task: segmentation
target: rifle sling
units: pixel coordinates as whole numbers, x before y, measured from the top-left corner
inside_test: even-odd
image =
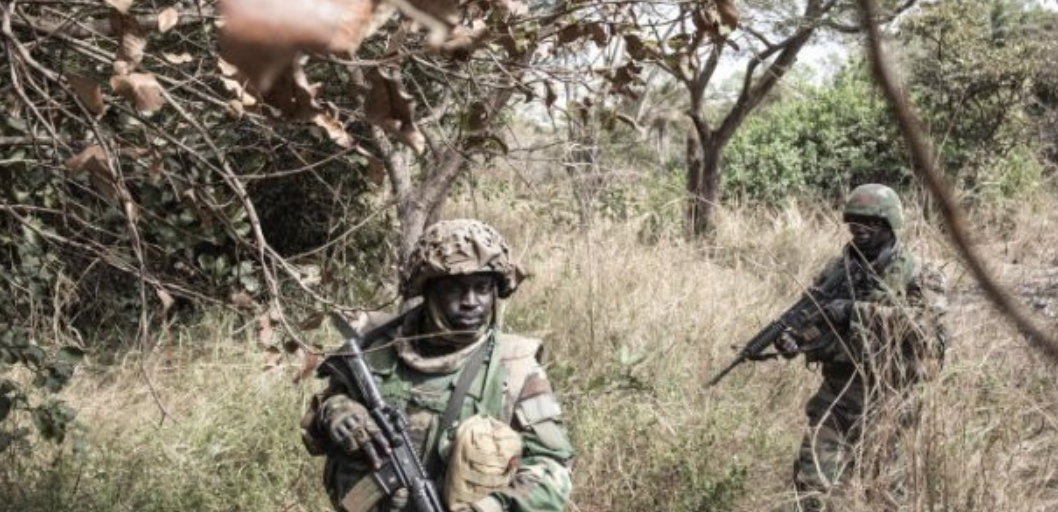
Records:
[[[479,371],[483,363],[491,352],[494,344],[494,334],[490,334],[490,339],[481,346],[469,359],[458,376],[455,387],[437,426],[437,436],[442,435],[458,418],[470,387]],[[433,478],[438,488],[443,488],[444,471],[438,451],[440,443],[436,442],[425,455],[426,460],[424,465],[428,476]]]

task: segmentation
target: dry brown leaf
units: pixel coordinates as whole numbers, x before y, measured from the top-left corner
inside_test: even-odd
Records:
[[[297,374],[295,375],[294,382],[296,384],[311,376],[321,362],[320,356],[314,352],[311,352],[304,349],[301,349],[302,362]]]
[[[95,80],[77,75],[71,74],[67,76],[73,90],[88,110],[93,114],[98,116],[103,113],[105,105],[104,104],[101,85]]]
[[[327,113],[319,113],[312,119],[315,125],[323,129],[329,138],[341,147],[346,148],[351,148],[355,145],[351,136],[344,128],[341,122],[333,116]]]
[[[561,45],[576,41],[588,33],[584,26],[578,23],[565,26],[557,32],[557,41],[559,45]]]
[[[65,165],[70,173],[74,175],[88,171],[90,180],[100,193],[111,200],[118,200],[120,196],[118,191],[116,175],[110,165],[105,152],[101,146],[93,145],[86,148],[77,155],[66,161]]]
[[[592,40],[598,48],[605,47],[609,40],[609,35],[604,24],[602,23],[592,23],[587,28]]]
[[[465,120],[466,127],[469,132],[478,132],[483,130],[488,127],[488,122],[490,117],[489,108],[484,102],[478,101],[473,103],[467,108]]]
[[[256,303],[250,295],[243,291],[239,291],[237,292],[233,292],[229,298],[231,303],[237,308],[243,310],[249,310],[253,309]]]
[[[301,346],[299,342],[293,339],[287,339],[282,343],[282,347],[283,351],[289,354],[293,354],[301,350]]]
[[[283,117],[307,121],[312,120],[318,114],[324,111],[322,106],[315,100],[321,84],[309,84],[307,78],[300,64],[294,63],[286,72],[279,76],[272,88],[260,98],[263,102],[279,110]]]
[[[135,17],[136,16],[112,10],[110,18],[112,30],[120,42],[115,61],[122,61],[128,63],[129,71],[134,68],[142,61],[147,43],[145,33]]]
[[[77,155],[67,160],[65,164],[69,172],[75,175],[85,171],[93,173],[98,172],[110,172],[105,152],[101,146],[97,145],[93,145],[84,149]]]
[[[638,81],[638,75],[642,69],[635,61],[630,61],[629,63],[618,68],[612,73],[608,77],[613,87],[614,92],[628,96],[634,96],[629,86]]]
[[[221,7],[225,21],[221,38],[221,51],[224,58],[239,69],[258,90],[268,91],[277,79],[290,66],[299,51],[339,52],[349,54],[355,52],[361,40],[377,27],[372,21],[381,0],[222,0]]]
[[[394,77],[392,71],[384,71],[379,67],[372,67],[365,72],[365,79],[369,85],[369,89],[364,100],[364,114],[368,121],[399,137],[410,147],[418,153],[422,153],[425,148],[425,139],[414,122],[412,97],[406,93],[400,80]]]
[[[123,14],[127,13],[132,4],[133,4],[133,0],[105,0],[106,4],[111,6],[119,12]]]
[[[373,156],[367,156],[368,168],[368,178],[371,183],[377,186],[381,186],[384,182],[386,175],[386,170],[383,162],[379,159]]]
[[[721,24],[733,30],[739,25],[739,14],[732,0],[716,0],[716,5]]]
[[[634,34],[625,34],[624,37],[626,48],[630,57],[635,60],[642,60],[651,56],[651,53],[646,46],[640,37]]]
[[[163,52],[162,56],[164,60],[171,64],[178,65],[192,62],[194,60],[192,56],[188,53],[175,54]]]
[[[274,332],[273,323],[270,315],[266,312],[257,318],[257,331],[258,341],[260,345],[272,348],[272,340],[274,336]]]
[[[137,111],[148,113],[159,110],[165,103],[162,87],[158,82],[154,75],[145,73],[133,73],[126,75],[120,75],[112,77],[110,83],[114,93],[134,103]]]
[[[319,328],[326,317],[326,314],[322,312],[315,312],[298,323],[299,329],[303,331],[311,331]]]
[[[158,17],[158,29],[160,33],[165,33],[177,25],[180,16],[178,11],[172,7],[168,7],[161,12]]]
[[[553,86],[550,82],[545,82],[545,106],[549,109],[554,105],[557,100],[557,94]]]

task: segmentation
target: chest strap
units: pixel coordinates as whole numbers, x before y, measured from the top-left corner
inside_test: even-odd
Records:
[[[462,410],[468,391],[480,370],[484,361],[492,350],[494,343],[494,335],[491,336],[468,360],[458,377],[453,391],[437,426],[437,439],[456,422]],[[425,455],[425,467],[428,473],[439,485],[444,479],[444,470],[438,450],[441,442],[436,442]]]

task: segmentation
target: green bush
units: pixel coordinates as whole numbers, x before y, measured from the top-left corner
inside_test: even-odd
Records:
[[[836,198],[852,186],[868,181],[881,181],[896,185],[906,183],[910,175],[899,136],[889,119],[884,100],[878,96],[861,65],[854,63],[838,75],[833,84],[821,86],[801,84],[793,86],[802,90],[802,95],[789,97],[746,121],[725,152],[724,171],[725,191],[729,197],[773,201],[792,195],[818,195]]]

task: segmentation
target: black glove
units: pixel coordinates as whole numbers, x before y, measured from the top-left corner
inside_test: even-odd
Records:
[[[779,354],[785,358],[789,359],[797,355],[800,348],[800,341],[794,333],[790,331],[784,331],[775,341],[774,345]]]
[[[823,312],[832,323],[839,325],[843,325],[848,322],[852,312],[854,301],[849,299],[834,299],[823,306]]]

